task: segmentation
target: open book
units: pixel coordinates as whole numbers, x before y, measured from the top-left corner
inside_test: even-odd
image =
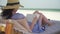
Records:
[[[26,17],[28,22],[32,22],[33,18],[37,15],[31,14],[27,14]]]

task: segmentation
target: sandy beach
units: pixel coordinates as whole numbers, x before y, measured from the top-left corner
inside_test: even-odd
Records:
[[[60,13],[59,11],[49,11],[41,10],[37,10],[40,12],[44,14],[48,19],[60,21],[60,15],[59,17]],[[28,14],[34,14],[32,13],[36,10],[18,10],[17,13],[21,13],[25,15],[26,16]],[[1,14],[1,9],[0,12]]]
[[[52,20],[56,20],[60,21],[60,15],[59,17],[60,13],[60,12],[56,11],[49,11],[39,10],[39,12],[43,13],[47,18]],[[17,13],[21,13],[25,15],[26,16],[28,14],[34,14],[32,13],[36,10],[18,10]]]

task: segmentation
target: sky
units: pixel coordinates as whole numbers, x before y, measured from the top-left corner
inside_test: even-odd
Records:
[[[26,8],[35,8],[48,9],[60,9],[60,0],[19,0],[21,5],[25,6],[23,7]],[[7,0],[0,0],[0,5],[3,4],[1,5],[6,5],[7,1],[6,3]]]
[[[21,4],[24,5],[24,8],[44,8],[42,9],[46,8],[51,9],[51,8],[54,9],[60,9],[60,0],[20,0]]]

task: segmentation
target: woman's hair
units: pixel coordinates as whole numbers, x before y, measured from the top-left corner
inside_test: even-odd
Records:
[[[7,19],[11,19],[11,18],[13,14],[12,13],[13,9],[3,9],[1,15],[3,18]]]

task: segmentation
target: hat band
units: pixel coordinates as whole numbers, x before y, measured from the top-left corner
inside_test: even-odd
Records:
[[[18,2],[14,3],[7,3],[7,5],[15,5],[20,3]]]

